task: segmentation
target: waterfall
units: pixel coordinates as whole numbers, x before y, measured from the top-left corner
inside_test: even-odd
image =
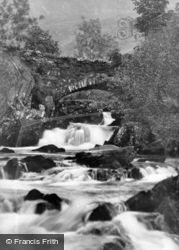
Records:
[[[42,146],[50,144],[53,144],[59,147],[71,148],[75,147],[76,148],[91,148],[95,146],[96,144],[101,145],[103,145],[106,140],[109,140],[115,128],[113,127],[109,127],[105,124],[108,124],[115,119],[112,119],[110,113],[104,113],[104,125],[96,125],[80,123],[70,123],[70,124],[66,130],[58,128],[55,128],[51,130],[45,130],[42,137],[39,141],[39,142],[38,146]]]
[[[0,178],[2,179],[6,179],[5,171],[4,170],[2,166],[0,169]]]
[[[46,130],[43,134],[42,138],[39,141],[39,142],[38,146],[42,146],[50,144],[54,144],[58,147],[63,147],[68,148],[71,146],[76,148],[80,147],[84,148],[86,144],[86,148],[91,148],[95,146],[96,144],[101,145],[103,145],[106,140],[109,140],[114,130],[114,128],[105,126],[95,125],[76,123],[71,123],[69,127],[66,130],[58,128],[55,128],[51,130]]]
[[[106,125],[106,126],[111,124],[115,119],[112,118],[111,113],[112,112],[103,112],[103,119],[102,124]]]

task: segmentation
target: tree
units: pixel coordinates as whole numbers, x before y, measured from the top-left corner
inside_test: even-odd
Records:
[[[114,94],[124,103],[124,110],[130,111],[125,116],[126,121],[133,122],[139,122],[148,126],[155,132],[165,145],[167,144],[169,140],[178,138],[179,128],[178,129],[179,119],[179,67],[178,63],[179,59],[179,18],[178,13],[173,12],[172,16],[164,28],[155,33],[149,33],[141,45],[136,48],[133,54],[129,57],[123,56],[123,67],[120,68],[109,84],[109,87]]]
[[[150,30],[156,31],[161,29],[161,27],[165,26],[170,16],[170,12],[166,13],[166,8],[169,3],[169,1],[167,0],[132,0],[134,3],[135,9],[139,15],[136,20],[136,25],[135,25],[138,30],[146,35],[148,34]]]
[[[48,31],[46,31],[42,30],[39,26],[35,25],[36,26],[33,26],[28,29],[28,33],[26,38],[25,47],[27,49],[39,51],[43,53],[45,52],[48,53],[54,54],[58,54],[60,53],[59,49],[58,42],[54,41]]]
[[[31,18],[29,14],[30,10],[28,0],[3,0],[0,7],[0,37],[1,43],[2,45],[6,45],[17,46],[15,47],[21,46],[25,39],[26,35],[27,29],[37,23],[37,19]]]
[[[108,58],[111,63],[112,61],[112,63],[114,67],[118,67],[122,65],[122,55],[119,51],[119,49],[115,49],[111,51],[110,51],[108,55]]]
[[[91,19],[88,21],[83,18],[82,17],[82,22],[78,27],[78,31],[76,34],[76,40],[75,55],[77,58],[93,60],[107,60],[107,55],[108,55],[110,51],[117,49],[118,45],[118,44],[113,37],[107,34],[102,34],[101,24],[100,23],[99,19]]]

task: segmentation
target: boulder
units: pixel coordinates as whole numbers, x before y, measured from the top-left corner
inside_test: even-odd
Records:
[[[42,200],[45,202],[39,202],[36,207],[36,213],[40,214],[44,212],[46,210],[53,210],[51,209],[61,210],[61,205],[63,201],[63,200],[54,193],[52,194],[44,194],[37,190],[38,189],[34,189],[30,191],[29,192],[24,198],[25,201]]]
[[[0,150],[0,153],[15,153],[15,151],[11,149],[7,148],[2,148],[4,149]]]
[[[111,180],[120,181],[125,175],[125,168],[124,170],[122,169],[97,169],[96,172],[96,179],[99,181],[106,181]]]
[[[117,214],[116,208],[110,203],[101,203],[103,204],[99,204],[91,213],[88,219],[90,221],[109,221],[113,219]]]
[[[111,137],[108,141],[105,142],[105,145],[111,144],[120,147],[134,146],[136,153],[142,155],[157,155],[164,156],[165,154],[165,149],[161,142],[162,141],[157,140],[155,135],[152,133],[151,129],[141,124],[135,123],[128,123],[124,124],[119,128],[114,131]]]
[[[136,195],[126,201],[126,204],[129,209],[133,211],[150,212],[156,212],[161,213],[164,217],[164,219],[169,227],[171,233],[178,234],[179,234],[179,219],[178,221],[179,213],[179,176],[175,176],[177,177],[172,177],[164,180],[155,185],[154,188],[148,191],[144,191],[140,192]]]
[[[11,179],[17,179],[21,176],[23,172],[27,172],[27,169],[25,165],[20,162],[19,161],[17,158],[12,158],[14,159],[9,160],[5,166],[3,167],[6,177],[6,178]]]
[[[77,163],[81,165],[85,165],[91,168],[100,168],[109,169],[107,168],[114,169],[125,168],[127,169],[131,167],[130,161],[131,162],[134,158],[134,152],[132,147],[118,148],[117,147],[113,150],[100,150],[84,152],[77,153],[74,159]]]
[[[119,147],[125,147],[136,144],[134,143],[135,137],[135,133],[134,126],[130,126],[126,124],[120,128],[116,129],[113,133],[111,137],[108,141],[105,142],[105,145],[110,144],[115,145]]]
[[[30,191],[29,192],[24,198],[24,200],[34,200],[43,199],[44,195],[44,194],[39,191],[40,190],[34,189]]]
[[[121,243],[118,239],[118,243],[116,240],[116,243],[112,242],[106,243],[102,248],[102,250],[125,250],[125,245],[122,241]]]
[[[22,163],[26,163],[27,168],[29,172],[34,172],[39,173],[44,170],[46,170],[52,168],[56,166],[56,164],[52,159],[43,157],[44,156],[38,155],[36,156],[29,156],[25,158],[24,157],[21,161]]]
[[[43,152],[48,153],[56,153],[65,152],[65,149],[63,148],[59,148],[52,144],[48,144],[50,145],[46,145],[36,149],[32,150],[33,151]]]
[[[142,173],[141,174],[140,169],[134,166],[134,167],[129,170],[128,173],[128,178],[130,178],[134,179],[139,180],[143,178]]]
[[[37,214],[41,214],[45,212],[47,210],[52,210],[53,208],[54,207],[50,204],[46,202],[41,202],[36,205],[35,213]]]

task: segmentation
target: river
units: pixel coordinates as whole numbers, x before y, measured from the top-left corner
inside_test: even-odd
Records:
[[[18,148],[12,148],[16,152],[12,154],[4,153],[0,153],[0,168],[3,169],[8,160],[15,158],[22,159],[27,156],[32,155],[42,155],[46,157],[51,158],[55,161],[56,167],[44,171],[40,173],[27,172],[22,174],[20,178],[13,180],[8,179],[2,170],[2,178],[0,181],[0,234],[40,234],[61,233],[65,235],[65,250],[93,250],[106,249],[111,250],[116,249],[133,250],[178,250],[179,247],[169,234],[156,230],[149,230],[142,222],[137,219],[140,213],[128,211],[124,203],[129,198],[141,191],[151,189],[155,184],[164,179],[171,176],[176,176],[178,172],[178,165],[173,163],[171,159],[167,159],[164,163],[152,162],[147,161],[139,164],[135,159],[133,164],[138,164],[144,177],[140,180],[129,179],[124,176],[121,180],[110,179],[106,181],[101,181],[97,180],[95,174],[91,175],[88,167],[80,165],[69,159],[66,159],[67,156],[74,156],[76,152],[87,150],[97,144],[102,145],[105,140],[109,138],[112,132],[111,128],[107,126],[109,121],[101,125],[71,124],[67,132],[58,128],[51,130],[45,132],[38,145],[34,147]],[[38,214],[35,212],[39,200],[30,201],[24,200],[24,196],[32,189],[36,189],[45,194],[57,194],[62,200],[60,211],[53,209],[47,209],[44,213]],[[109,203],[114,205],[117,213],[110,221],[90,221],[89,218],[92,212],[98,205],[105,203]],[[66,152],[60,153],[48,153],[32,152],[31,150],[47,144],[54,144],[65,147]],[[125,246],[120,246],[119,236],[115,229],[119,232],[123,231],[123,236],[127,242]],[[94,233],[95,229],[98,233]]]

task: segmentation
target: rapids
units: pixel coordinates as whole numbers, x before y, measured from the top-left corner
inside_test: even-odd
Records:
[[[58,147],[62,147],[68,150],[78,150],[76,149],[83,150],[93,148],[96,144],[99,145],[103,145],[105,141],[109,140],[115,128],[113,127],[108,127],[107,125],[111,124],[114,120],[111,116],[110,112],[104,112],[103,115],[103,120],[101,124],[104,124],[102,125],[95,125],[80,123],[71,123],[68,127],[67,129],[53,128],[55,129],[44,131],[43,135],[39,142],[38,146],[42,146],[50,144],[54,144]]]
[[[51,130],[45,131],[37,146],[24,148],[14,148],[15,154],[8,154],[4,153],[0,154],[0,167],[1,171],[0,190],[0,234],[39,234],[62,233],[65,235],[65,250],[98,250],[102,249],[107,250],[117,249],[128,250],[179,250],[178,243],[173,236],[162,231],[147,228],[146,224],[138,219],[138,215],[146,217],[146,213],[133,212],[129,211],[124,203],[129,198],[141,191],[151,189],[155,184],[164,179],[178,174],[178,165],[167,159],[165,163],[151,162],[139,162],[135,161],[132,163],[139,168],[143,178],[139,180],[130,179],[124,176],[119,182],[112,178],[107,181],[97,181],[97,169],[92,169],[79,165],[71,160],[64,157],[76,155],[74,150],[82,150],[91,148],[96,144],[103,145],[104,141],[110,138],[114,128],[108,127],[110,117],[109,113],[104,120],[104,125],[72,124],[65,130],[58,128]],[[3,167],[9,159],[16,158],[21,159],[28,155],[42,155],[52,157],[56,163],[56,167],[44,171],[40,173],[24,172],[19,179],[13,180],[7,179],[4,172]],[[41,214],[35,213],[39,200],[24,200],[24,198],[31,189],[36,189],[45,194],[57,194],[62,200],[60,211],[55,209],[47,210]],[[110,221],[90,221],[90,217],[93,211],[102,203],[110,203],[114,205],[116,213]],[[64,147],[69,150],[65,153],[54,154],[33,152],[31,150],[41,145],[54,144],[60,147]],[[124,240],[125,246],[120,243]]]

